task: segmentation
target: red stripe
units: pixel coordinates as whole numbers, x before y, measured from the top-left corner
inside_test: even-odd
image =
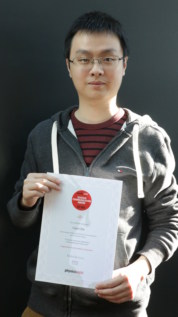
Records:
[[[101,143],[97,142],[99,143],[83,143],[85,144],[82,143],[80,144],[82,149],[93,149],[91,148],[98,149],[103,149],[104,148],[106,144]]]
[[[86,136],[88,137],[84,136],[78,136],[78,138],[79,142],[86,141],[96,141],[100,143],[102,143],[102,141],[105,142],[105,141],[109,142],[112,138],[111,136],[96,136],[98,137],[94,136]]]
[[[86,150],[82,150],[83,155],[86,156],[95,156],[102,150],[100,149],[101,150],[97,150],[95,149],[96,150],[87,149]]]

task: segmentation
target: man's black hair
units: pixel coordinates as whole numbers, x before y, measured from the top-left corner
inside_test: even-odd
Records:
[[[117,20],[115,19],[111,16],[103,12],[96,11],[92,11],[84,14],[80,16],[74,21],[69,30],[66,36],[65,41],[65,58],[69,59],[70,55],[71,46],[72,40],[75,35],[77,32],[98,33],[110,33],[116,35],[120,41],[123,51],[124,58],[125,57],[129,55],[129,48],[127,42],[121,23]]]

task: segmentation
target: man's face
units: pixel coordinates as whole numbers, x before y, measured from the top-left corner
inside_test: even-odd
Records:
[[[127,58],[124,60],[117,60],[113,66],[108,66],[101,63],[101,64],[96,60],[94,60],[94,63],[87,66],[74,63],[69,63],[69,60],[66,60],[68,70],[78,94],[80,103],[94,100],[98,102],[100,101],[107,102],[116,97],[119,90],[122,82],[122,78],[125,74],[126,67],[127,63]],[[77,59],[100,58],[123,58],[123,51],[120,42],[117,37],[113,34],[101,33],[92,33],[78,32],[74,37],[71,45],[70,60]]]

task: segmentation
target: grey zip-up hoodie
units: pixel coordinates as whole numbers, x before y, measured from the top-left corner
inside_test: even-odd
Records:
[[[34,278],[36,265],[36,251],[31,257],[28,264],[28,275],[33,284],[29,305],[34,309],[44,315],[49,317],[64,316],[66,311],[70,313],[72,309],[78,311],[93,308],[92,317],[99,309],[103,310],[102,316],[116,316],[122,307],[126,306],[134,310],[138,307],[138,303],[143,306],[147,305],[150,291],[149,286],[153,280],[155,268],[163,261],[169,259],[177,248],[178,234],[178,210],[177,187],[173,174],[175,163],[168,134],[147,116],[140,116],[127,109],[128,118],[122,129],[100,153],[88,168],[84,161],[79,143],[68,127],[72,107],[55,115],[50,119],[44,121],[37,125],[29,135],[27,149],[21,171],[21,176],[15,187],[15,194],[8,204],[8,208],[12,221],[17,225],[23,227],[31,226],[41,215],[43,200],[39,200],[35,207],[27,210],[22,210],[19,204],[24,180],[29,172],[53,172],[53,167],[51,145],[51,133],[53,122],[57,120],[58,128],[57,140],[60,169],[60,173],[114,179],[123,181],[123,187],[115,257],[115,269],[126,266],[135,260],[141,253],[149,260],[152,270],[150,275],[138,285],[137,294],[133,301],[119,305],[110,303],[97,297],[92,290],[45,283],[35,282]],[[71,316],[89,316],[85,311]]]

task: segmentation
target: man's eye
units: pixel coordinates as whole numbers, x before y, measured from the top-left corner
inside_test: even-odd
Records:
[[[79,58],[78,61],[80,64],[88,64],[90,61],[90,59],[88,58]]]
[[[103,57],[103,62],[107,63],[111,63],[115,61],[115,58],[113,57],[105,57],[104,59]]]

